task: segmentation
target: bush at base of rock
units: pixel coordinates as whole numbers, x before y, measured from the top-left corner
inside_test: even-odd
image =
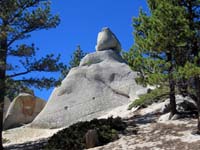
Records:
[[[97,146],[103,145],[115,140],[118,138],[118,132],[123,131],[125,130],[126,126],[127,126],[125,122],[123,122],[121,118],[113,118],[111,117],[107,119],[94,119],[90,121],[80,122],[76,123],[52,136],[47,145],[45,149],[48,150],[53,150],[57,149],[64,150],[80,150],[86,148],[85,135],[88,131],[89,130],[93,129],[97,131],[98,135],[98,140],[99,142]]]
[[[147,106],[152,104],[152,103],[164,100],[168,98],[169,98],[169,89],[166,87],[159,87],[161,88],[157,88],[153,90],[152,90],[149,92],[145,94],[140,95],[138,99],[134,100],[133,103],[130,104],[128,108],[130,110],[134,107],[138,107],[138,106],[142,108],[147,107]]]

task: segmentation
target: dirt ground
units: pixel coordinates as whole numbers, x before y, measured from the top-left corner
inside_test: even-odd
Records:
[[[200,150],[200,135],[196,135],[192,133],[196,128],[197,121],[196,118],[184,118],[176,120],[172,120],[163,122],[159,122],[158,119],[161,115],[157,110],[155,110],[147,108],[146,110],[142,110],[137,112],[138,113],[133,113],[132,117],[127,119],[126,121],[130,124],[127,130],[127,133],[122,134],[119,140],[100,147],[97,147],[90,150]],[[137,126],[131,126],[131,122],[136,123]],[[150,111],[147,110],[149,109]]]
[[[184,118],[176,120],[160,121],[160,116],[163,115],[159,113],[162,103],[158,104],[154,104],[146,108],[142,109],[132,112],[127,112],[122,115],[127,116],[123,119],[127,122],[128,126],[127,130],[123,133],[120,134],[120,138],[115,141],[103,146],[90,149],[91,150],[200,150],[200,135],[196,135],[191,133],[196,129],[197,119],[195,118]],[[37,129],[25,127],[21,127],[19,128],[13,129],[3,132],[3,137],[8,140],[4,145],[17,144],[29,141],[36,141],[42,138],[47,138],[51,136],[59,130],[57,129]],[[125,112],[120,109],[115,111],[116,114],[123,114],[119,112]]]

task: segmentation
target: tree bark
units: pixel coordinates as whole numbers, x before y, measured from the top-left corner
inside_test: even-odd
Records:
[[[169,76],[168,78],[169,82],[170,94],[169,92],[170,102],[170,115],[169,119],[171,119],[171,117],[177,113],[176,106],[175,90],[175,82],[173,76],[173,67],[172,54],[170,53],[167,54],[168,60],[170,62],[170,66],[168,72],[169,70]]]
[[[194,83],[195,89],[196,99],[198,115],[197,132],[199,135],[200,133],[200,77],[198,76],[197,75],[194,79]],[[193,32],[194,31],[198,29],[195,27],[195,11],[193,9],[194,5],[193,5],[192,1],[188,0],[186,2],[186,6],[189,16],[188,14],[188,18],[190,23],[190,28]],[[192,46],[191,48],[192,52],[192,53],[195,57],[199,57],[198,54],[199,56],[199,52],[200,50],[198,44],[199,43],[197,38],[195,34],[191,40]],[[200,66],[200,58],[198,58],[197,63],[198,66]]]
[[[197,118],[198,116],[197,120],[198,118],[197,123],[197,133],[200,134],[200,78],[198,77],[195,78],[195,82],[194,85],[195,83],[195,88],[197,100],[196,102],[197,104],[197,109],[198,113]]]
[[[4,99],[6,90],[5,87],[6,71],[6,64],[7,48],[7,38],[5,37],[6,38],[2,38],[0,42],[0,149],[2,150],[3,148],[2,137],[3,125],[3,121]]]
[[[172,73],[170,73],[169,76],[169,80],[170,94],[169,93],[170,99],[170,118],[177,113],[176,106],[175,90],[175,81],[174,81]]]

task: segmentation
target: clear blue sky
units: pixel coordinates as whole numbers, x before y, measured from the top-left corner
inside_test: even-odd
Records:
[[[54,29],[33,32],[31,38],[26,42],[33,42],[40,50],[38,53],[40,56],[48,53],[52,53],[56,54],[61,53],[62,61],[68,64],[71,56],[77,45],[80,45],[82,50],[85,52],[91,52],[95,51],[96,40],[98,32],[100,31],[102,27],[109,26],[116,35],[120,41],[124,50],[129,50],[133,43],[133,36],[132,17],[137,17],[139,12],[140,7],[147,11],[146,0],[52,0],[52,6],[51,6],[53,14],[59,14],[61,21],[60,25]],[[43,99],[48,100],[53,88],[52,89],[39,91],[40,90],[35,90],[35,94]]]

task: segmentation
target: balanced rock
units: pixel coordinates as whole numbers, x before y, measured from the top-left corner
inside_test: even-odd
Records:
[[[45,101],[39,98],[27,93],[21,93],[14,99],[10,105],[6,114],[3,126],[4,130],[7,129],[19,126],[32,122],[36,116],[37,116],[44,107],[46,103]]]
[[[123,105],[128,103],[133,100],[137,97],[137,92],[144,88],[136,84],[135,79],[137,77],[137,73],[132,71],[122,58],[119,53],[119,52],[114,49],[117,48],[117,41],[113,45],[114,50],[112,49],[105,49],[101,51],[97,51],[93,53],[86,55],[81,61],[79,66],[71,69],[67,76],[62,82],[60,86],[54,89],[45,107],[41,112],[34,120],[31,124],[33,127],[48,128],[53,128],[66,127],[80,121],[90,120],[104,115],[115,108]]]
[[[96,51],[108,50],[109,49],[116,50],[114,51],[120,52],[121,48],[121,45],[119,41],[113,32],[107,27],[103,28],[101,32],[99,32],[97,39]]]

